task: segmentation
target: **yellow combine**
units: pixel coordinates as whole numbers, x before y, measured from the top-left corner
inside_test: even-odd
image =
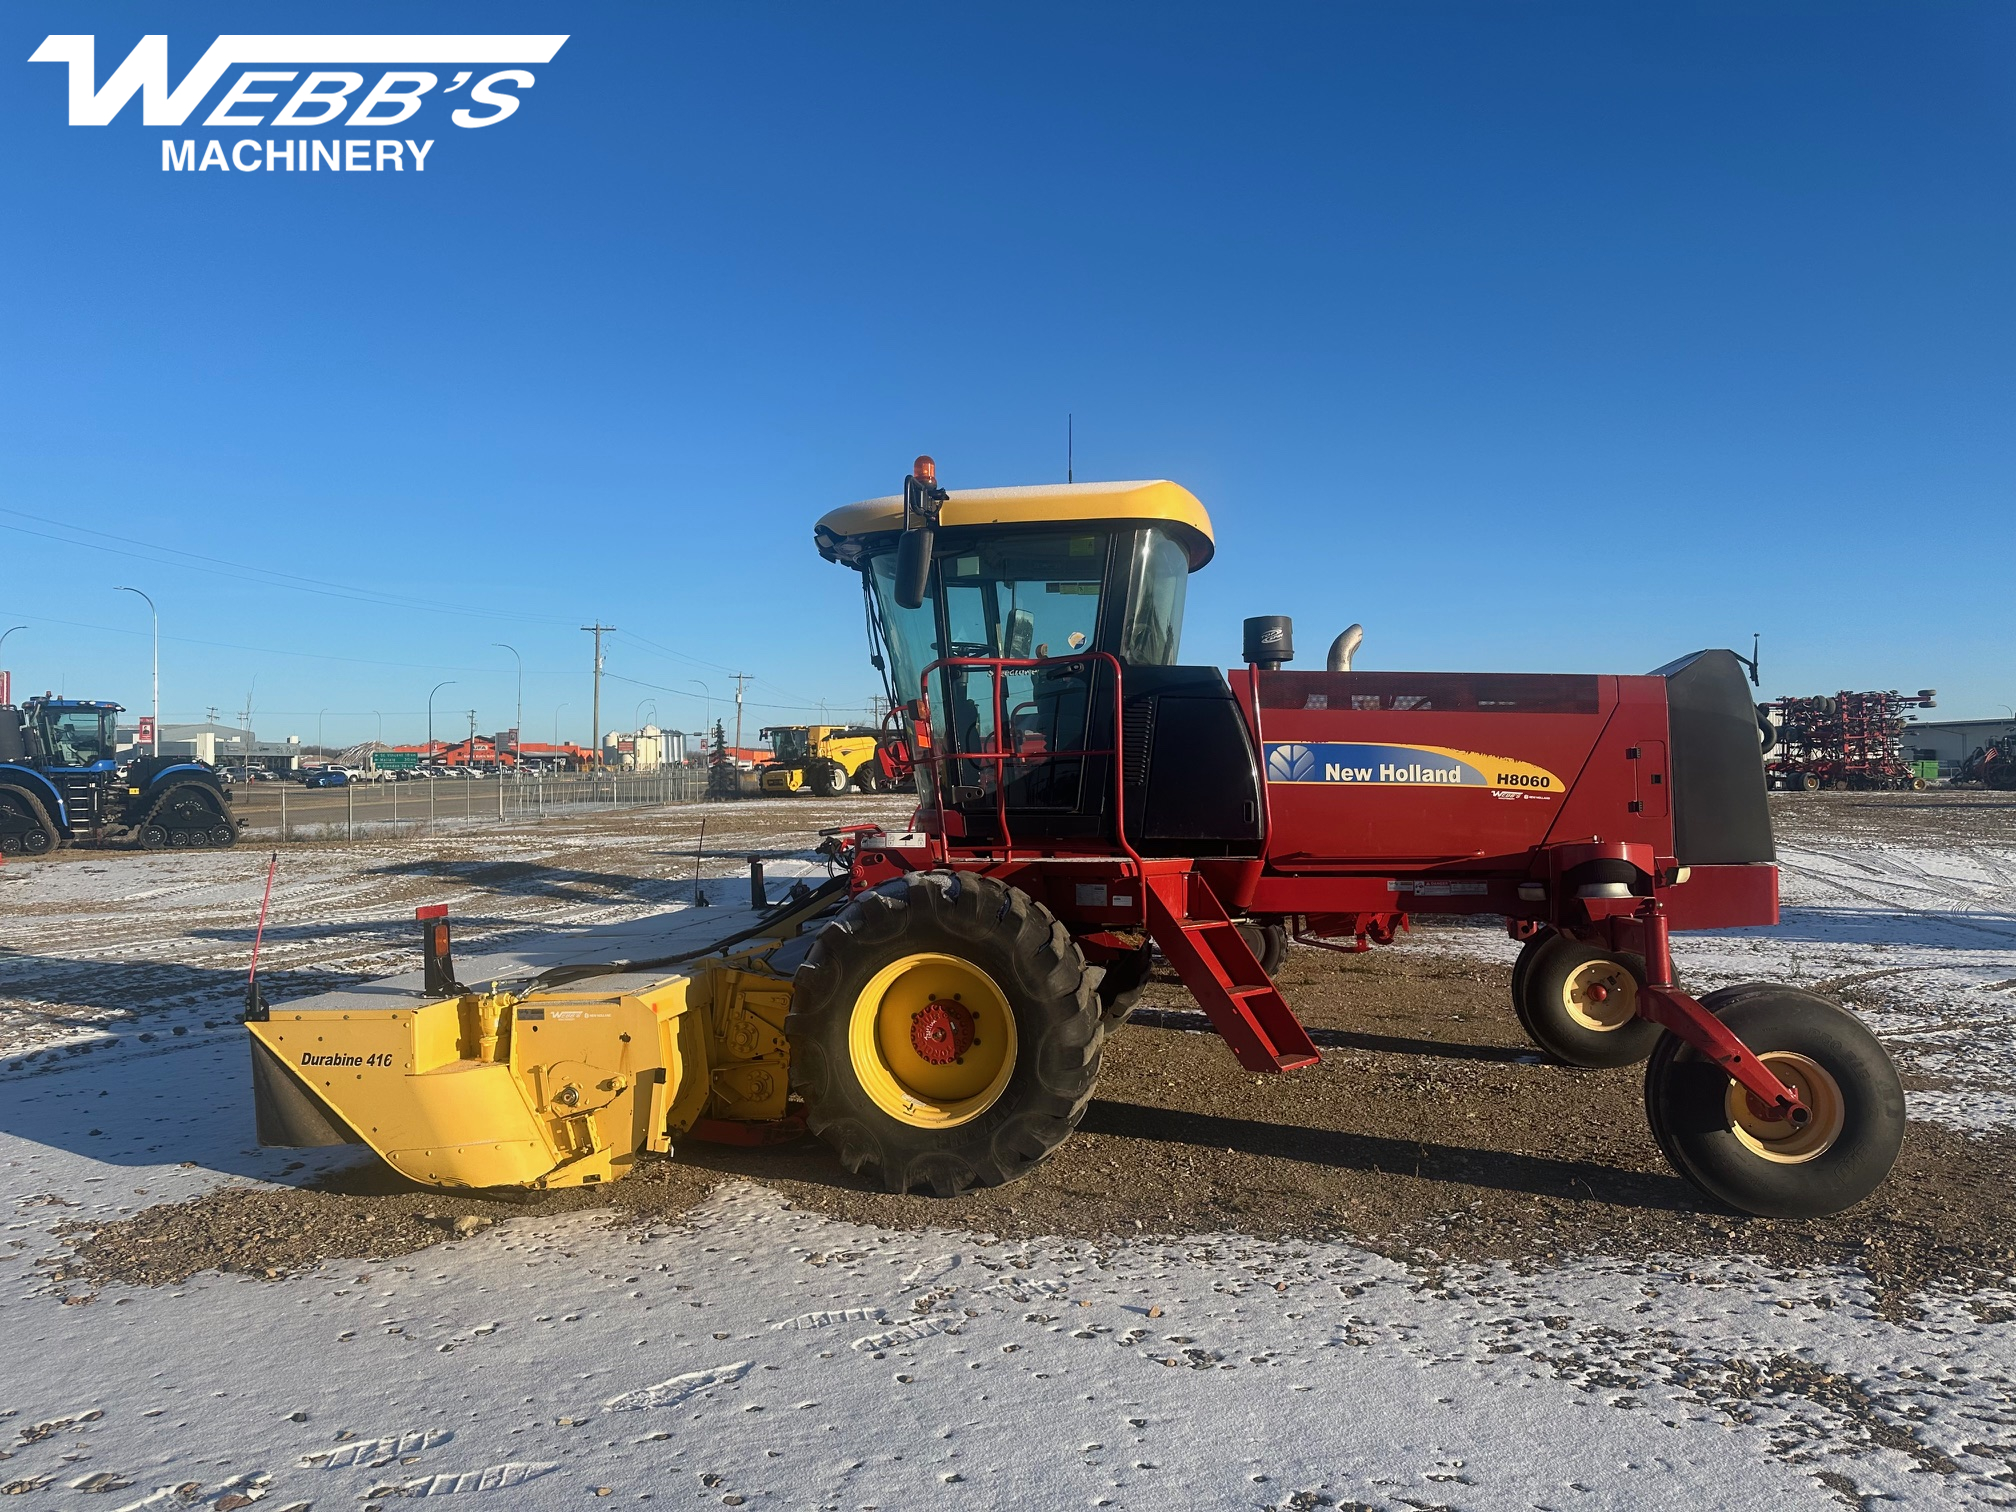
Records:
[[[871,793],[881,789],[881,771],[876,759],[880,732],[867,727],[831,725],[768,727],[760,734],[770,742],[774,758],[759,769],[759,784],[764,795],[781,796],[809,790],[817,797],[833,797],[853,789]]]

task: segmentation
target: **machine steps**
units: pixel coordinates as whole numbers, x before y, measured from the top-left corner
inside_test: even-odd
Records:
[[[1289,1071],[1317,1063],[1321,1057],[1307,1033],[1205,881],[1193,871],[1147,875],[1146,902],[1150,931],[1158,947],[1204,1010],[1244,1068],[1259,1072]]]

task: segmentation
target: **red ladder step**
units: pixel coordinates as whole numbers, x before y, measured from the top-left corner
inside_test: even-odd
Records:
[[[1194,872],[1147,876],[1146,903],[1150,931],[1155,942],[1246,1070],[1277,1073],[1314,1064],[1321,1058],[1313,1042],[1207,884]]]

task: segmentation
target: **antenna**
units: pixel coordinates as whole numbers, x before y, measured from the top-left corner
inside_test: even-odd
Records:
[[[1067,484],[1074,481],[1075,423],[1075,416],[1067,412]]]

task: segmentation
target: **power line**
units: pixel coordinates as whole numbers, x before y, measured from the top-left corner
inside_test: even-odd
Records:
[[[696,701],[706,701],[702,695],[617,674],[604,672],[605,679]],[[817,702],[794,704],[766,703],[751,700],[747,702],[747,707],[793,713],[815,712],[822,706]],[[825,702],[829,707],[835,701],[829,699]]]
[[[496,667],[473,667],[444,664],[419,664],[361,658],[297,650],[275,646],[256,647],[197,638],[163,635],[162,640],[169,642],[245,652],[262,655],[279,655],[360,665],[425,671],[446,670],[480,672],[501,675]],[[42,616],[16,611],[24,619],[39,623],[89,629],[117,635],[147,637],[148,631]],[[550,673],[540,673],[536,675],[557,675]]]
[[[50,520],[21,511],[0,507],[0,513],[79,534],[126,542],[126,546],[103,545],[0,521],[0,529],[67,545],[268,587],[396,608],[491,620],[524,621],[559,624],[565,621],[552,617],[460,608],[433,601],[311,578],[251,564],[239,563]],[[180,562],[164,560],[163,555],[185,559]],[[130,546],[145,547],[145,551],[131,550]]]
[[[688,655],[663,646],[633,632],[625,632],[627,639],[659,651],[675,661],[718,671],[729,677],[744,676],[751,680],[776,689],[781,693],[802,698],[808,697],[802,691],[785,687],[770,679],[750,674],[738,674],[732,668]],[[816,705],[809,703],[804,707],[812,707]]]

